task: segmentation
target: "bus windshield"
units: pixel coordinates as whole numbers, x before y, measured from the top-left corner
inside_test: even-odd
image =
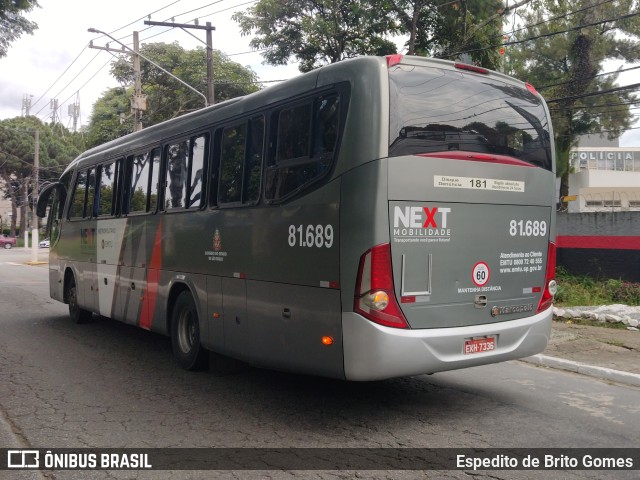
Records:
[[[395,156],[457,151],[474,152],[509,156],[548,170],[552,169],[550,145],[550,124],[541,98],[523,87],[487,76],[478,80],[478,75],[438,68],[402,65],[390,68],[390,137],[389,156]]]

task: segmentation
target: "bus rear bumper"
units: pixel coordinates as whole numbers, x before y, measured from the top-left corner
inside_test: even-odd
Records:
[[[342,312],[345,378],[354,381],[368,381],[438,372],[487,364],[531,356],[544,350],[550,337],[552,318],[552,307],[540,313],[521,319],[495,323],[461,327],[409,330],[390,328],[376,324],[353,312]],[[495,336],[495,349],[491,351],[471,354],[464,354],[465,339]]]

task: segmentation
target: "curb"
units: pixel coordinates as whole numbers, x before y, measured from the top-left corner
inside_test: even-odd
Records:
[[[637,387],[640,387],[640,375],[632,373],[601,367],[586,364],[569,360],[539,354],[530,357],[522,358],[521,361],[535,365],[558,369],[580,374]]]

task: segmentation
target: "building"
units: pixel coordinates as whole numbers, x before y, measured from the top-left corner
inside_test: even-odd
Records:
[[[569,213],[625,211],[640,211],[640,147],[618,147],[616,142],[599,141],[601,146],[586,146],[596,142],[580,141],[580,146],[572,150],[569,159],[570,165],[568,209]]]
[[[11,204],[11,200],[6,200],[3,198],[4,192],[0,190],[0,225],[1,223],[0,234],[5,229],[10,228],[12,212]]]

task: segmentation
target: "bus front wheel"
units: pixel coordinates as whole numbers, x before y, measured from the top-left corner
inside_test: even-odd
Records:
[[[79,324],[88,322],[92,316],[92,312],[81,308],[78,304],[78,298],[76,282],[73,276],[70,280],[67,290],[67,294],[66,297],[68,302],[69,308],[69,315],[73,322]]]
[[[171,337],[173,354],[176,361],[180,367],[186,370],[195,370],[203,368],[206,364],[208,360],[207,353],[200,343],[200,337],[199,322],[196,305],[190,292],[184,290],[177,298],[173,310],[171,322]]]

